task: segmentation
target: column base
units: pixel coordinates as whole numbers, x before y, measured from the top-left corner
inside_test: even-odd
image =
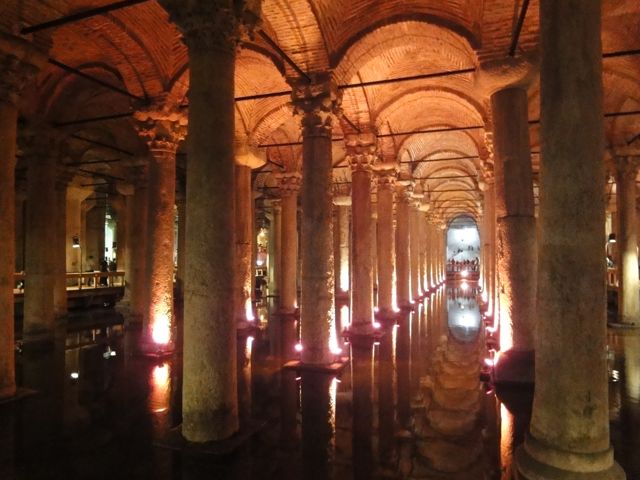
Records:
[[[248,444],[251,438],[265,427],[266,422],[262,421],[252,421],[247,423],[244,427],[227,439],[218,441],[202,442],[191,442],[185,439],[182,434],[181,425],[169,430],[158,438],[154,443],[158,447],[180,452],[184,454],[198,456],[205,456],[224,457],[232,454],[240,448]]]
[[[332,375],[339,375],[348,363],[348,357],[341,357],[333,363],[327,364],[314,364],[304,363],[299,360],[293,360],[284,364],[282,368],[288,370],[294,370],[297,372],[305,372],[324,373]]]
[[[541,462],[531,456],[527,450],[526,443],[529,439],[528,437],[524,445],[517,448],[514,457],[514,468],[516,480],[626,480],[626,475],[622,468],[615,462],[609,467],[601,471],[583,472],[571,471],[558,468]],[[581,454],[587,462],[587,454]]]
[[[174,355],[177,351],[176,345],[172,342],[165,344],[157,344],[149,339],[141,336],[136,350],[134,354],[137,357],[142,357],[156,360],[165,359]]]
[[[535,382],[535,351],[530,351],[509,350],[501,353],[493,371],[493,383],[497,385],[533,385]]]

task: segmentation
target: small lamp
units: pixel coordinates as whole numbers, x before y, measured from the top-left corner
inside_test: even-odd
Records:
[[[77,234],[72,236],[72,247],[75,248],[80,248],[80,242],[79,237]]]
[[[614,233],[610,233],[608,237],[608,243],[616,243],[616,234]]]

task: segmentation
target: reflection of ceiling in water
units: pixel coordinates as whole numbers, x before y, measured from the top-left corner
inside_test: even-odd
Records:
[[[447,303],[448,311],[448,327],[454,338],[460,341],[467,342],[473,341],[478,335],[481,323],[481,317],[478,304],[473,295],[468,298],[461,297],[455,298],[449,298]]]

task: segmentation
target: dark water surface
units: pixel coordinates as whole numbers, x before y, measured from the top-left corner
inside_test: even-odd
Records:
[[[270,355],[269,330],[240,346],[249,360],[240,370],[243,425],[255,433],[231,454],[217,457],[187,453],[158,446],[172,429],[180,424],[181,357],[155,361],[134,355],[137,333],[123,330],[121,316],[112,309],[75,314],[59,333],[55,349],[43,352],[24,352],[18,355],[18,379],[20,386],[38,391],[22,401],[0,405],[0,479],[158,479],[342,479],[393,478],[510,479],[512,449],[521,442],[527,427],[532,392],[499,392],[503,403],[497,399],[491,386],[480,382],[479,376],[486,354],[482,321],[473,289],[442,289],[428,297],[413,313],[400,314],[397,325],[373,343],[355,341],[343,346],[352,361],[337,375],[289,371],[281,372],[277,361]],[[640,337],[610,332],[611,404],[612,437],[618,459],[632,480],[640,477]]]

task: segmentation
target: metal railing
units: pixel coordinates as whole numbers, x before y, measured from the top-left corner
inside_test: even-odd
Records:
[[[67,290],[75,290],[94,289],[118,287],[125,287],[125,271],[111,271],[107,272],[95,271],[91,272],[70,272],[66,273],[67,286]],[[28,275],[24,273],[14,273],[14,293],[20,294],[24,292],[25,288],[28,288]]]

